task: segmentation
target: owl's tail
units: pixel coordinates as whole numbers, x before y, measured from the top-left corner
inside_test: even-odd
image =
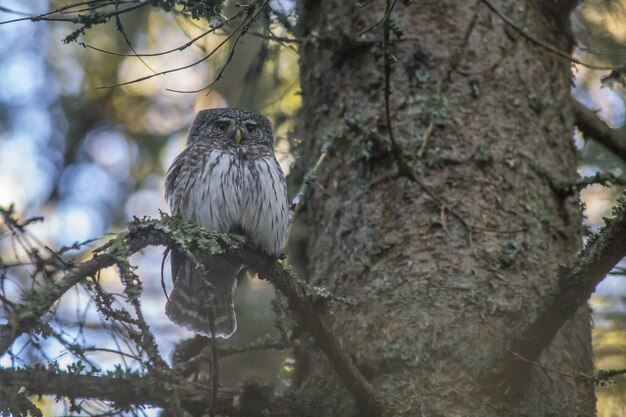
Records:
[[[171,257],[172,273],[174,281],[174,287],[169,297],[165,311],[170,320],[191,330],[208,337],[213,337],[211,320],[213,320],[215,337],[222,338],[228,338],[236,331],[237,325],[233,298],[237,284],[237,274],[241,266],[233,264],[223,257],[217,256],[207,256],[201,259],[207,275],[206,279],[193,265],[192,261],[173,249]]]

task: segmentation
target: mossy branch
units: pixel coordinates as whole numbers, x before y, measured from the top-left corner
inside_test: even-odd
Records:
[[[15,306],[7,318],[8,323],[0,328],[0,354],[4,354],[19,336],[36,328],[39,321],[68,290],[85,278],[93,276],[101,269],[117,264],[124,264],[130,255],[148,246],[163,245],[180,249],[187,253],[199,252],[223,255],[241,262],[250,270],[258,273],[259,277],[268,281],[284,294],[299,323],[315,338],[320,349],[325,353],[333,367],[363,413],[370,415],[380,415],[382,407],[369,384],[361,374],[322,319],[319,306],[332,298],[325,289],[312,287],[296,277],[292,271],[286,268],[274,257],[268,256],[228,235],[200,228],[193,223],[180,218],[163,215],[161,219],[136,219],[128,225],[128,229],[95,251],[92,259],[74,266],[57,282],[43,290],[24,298],[24,302]]]
[[[170,409],[170,398],[177,395],[185,411],[193,415],[201,415],[209,406],[210,397],[206,395],[206,386],[203,390],[195,384],[185,381],[181,384],[173,384],[158,373],[141,375],[128,373],[97,376],[93,375],[81,375],[36,367],[20,369],[0,369],[0,404],[0,411],[12,403],[16,403],[24,393],[43,395],[54,395],[58,397],[79,398],[87,398],[113,402],[114,407],[120,410],[127,410],[131,406],[146,405]],[[242,408],[260,406],[273,416],[290,416],[287,405],[283,399],[275,396],[265,387],[252,384],[243,384],[239,390],[222,390],[218,392],[215,408],[218,415],[242,416]]]
[[[604,146],[621,159],[626,162],[626,135],[621,131],[610,127],[602,120],[598,116],[595,112],[589,109],[573,98],[572,103],[576,125],[585,137],[591,138]]]
[[[626,254],[626,199],[622,198],[621,202],[614,211],[614,218],[605,220],[607,223],[603,230],[591,239],[574,264],[561,270],[559,280],[553,291],[545,297],[535,310],[531,312],[524,324],[514,334],[498,369],[497,381],[505,387],[524,379],[528,362],[537,360],[544,349],[548,347],[559,330],[591,296],[596,287]]]

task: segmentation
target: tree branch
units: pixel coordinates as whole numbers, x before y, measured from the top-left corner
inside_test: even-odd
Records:
[[[313,288],[303,281],[297,278],[293,272],[285,269],[278,262],[269,262],[270,258],[256,251],[243,248],[234,250],[230,247],[225,249],[225,254],[239,258],[250,268],[258,273],[259,277],[270,282],[286,296],[290,307],[296,314],[298,323],[304,327],[315,339],[319,348],[324,352],[333,368],[352,396],[362,416],[375,416],[382,415],[383,408],[370,385],[356,367],[348,355],[342,348],[338,340],[328,328],[322,319],[319,309],[320,301],[328,301],[328,296],[323,289]]]
[[[197,384],[188,383],[184,385],[174,384],[162,375],[152,374],[139,375],[127,374],[116,376],[103,376],[81,375],[46,370],[41,368],[13,369],[0,369],[0,385],[6,395],[8,389],[15,389],[15,393],[23,386],[30,395],[53,395],[63,397],[93,399],[113,402],[115,406],[122,409],[134,405],[146,405],[167,408],[172,405],[168,401],[176,394],[185,409],[193,415],[199,415],[210,406],[210,398],[206,394],[208,387],[198,387]],[[218,392],[215,410],[218,415],[240,416],[242,408],[253,407],[266,411],[273,416],[286,416],[290,414],[284,400],[271,394],[271,389],[253,384],[246,384],[236,391],[222,389]],[[10,404],[11,400],[5,398],[2,403]],[[4,410],[0,405],[0,411]]]
[[[561,58],[565,59],[573,63],[581,65],[591,69],[606,70],[612,70],[612,67],[595,65],[581,61],[572,56],[569,51],[564,51],[542,40],[527,32],[521,25],[516,23],[509,17],[501,11],[489,0],[480,0],[483,4],[508,25],[523,37],[529,41],[539,46]],[[569,15],[561,9],[560,12]]]
[[[187,377],[198,371],[199,365],[211,359],[212,352],[206,348],[211,346],[211,339],[204,336],[196,335],[195,337],[184,340],[178,344],[174,352],[173,357],[174,365],[183,376]],[[217,346],[217,353],[220,358],[227,356],[239,354],[253,351],[270,350],[282,350],[288,347],[282,340],[276,340],[266,335],[247,345],[221,346]]]
[[[319,307],[331,298],[325,289],[312,287],[296,277],[293,272],[285,268],[274,258],[259,252],[254,248],[224,234],[200,228],[193,223],[176,217],[165,216],[159,220],[150,219],[136,220],[130,223],[127,231],[122,233],[102,247],[96,250],[93,258],[74,267],[59,281],[40,293],[34,293],[24,299],[30,300],[18,305],[7,318],[8,323],[0,328],[0,353],[4,353],[20,335],[34,328],[38,321],[63,294],[86,277],[91,276],[97,271],[127,259],[132,254],[147,246],[165,245],[171,247],[177,247],[192,252],[201,251],[233,258],[243,263],[251,270],[257,272],[260,278],[270,282],[285,295],[300,324],[315,338],[319,347],[326,355],[339,377],[353,397],[363,415],[381,415],[382,406],[371,387],[353,363],[322,319]]]
[[[37,323],[66,292],[85,278],[92,276],[98,271],[115,264],[118,258],[134,253],[150,245],[157,245],[161,243],[153,236],[133,236],[124,232],[95,252],[94,257],[88,261],[79,264],[72,268],[59,281],[40,292],[31,292],[29,297],[24,297],[30,301],[17,305],[11,315],[7,317],[7,324],[0,326],[0,357],[4,354],[19,336],[34,329]],[[98,253],[106,247],[110,248],[109,253]],[[121,245],[124,240],[126,245]]]
[[[576,125],[580,130],[584,136],[592,138],[607,148],[616,155],[626,162],[626,135],[619,130],[611,128],[604,121],[599,118],[595,112],[589,109],[573,98],[573,107]]]
[[[626,374],[626,369],[611,369],[607,370],[602,370],[597,372],[595,376],[594,381],[597,385],[601,386],[610,384],[611,378],[617,376]]]
[[[555,288],[531,314],[529,320],[515,332],[507,352],[503,356],[496,379],[497,383],[509,386],[513,383],[523,381],[528,365],[520,357],[530,361],[535,361],[550,343],[563,324],[574,315],[578,308],[586,302],[594,291],[596,287],[611,270],[626,254],[626,203],[622,202],[615,211],[615,217],[607,221],[606,227],[589,242],[574,265],[561,271],[559,280]]]

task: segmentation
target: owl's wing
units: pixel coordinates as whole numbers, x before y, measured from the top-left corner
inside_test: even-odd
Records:
[[[185,175],[183,170],[187,157],[188,149],[185,149],[181,154],[177,156],[168,170],[165,182],[165,196],[170,208],[172,215],[176,215],[180,210],[181,203],[180,199],[182,188],[184,191],[185,186],[182,186],[185,179]]]
[[[210,337],[228,338],[235,332],[237,325],[233,299],[237,283],[237,276],[241,266],[222,256],[206,255],[201,255],[199,259],[207,273],[206,277],[202,276],[189,259],[181,258],[182,265],[166,306],[166,314],[172,321],[200,334]]]
[[[181,190],[184,190],[185,174],[184,169],[185,163],[188,159],[188,149],[185,149],[173,162],[167,173],[165,184],[165,196],[169,206],[172,215],[178,215],[182,210],[182,194]],[[180,272],[180,270],[185,260],[185,256],[175,248],[171,248],[170,259],[171,265],[172,281],[175,282]]]
[[[172,282],[175,282],[180,272],[180,270],[183,265],[186,257],[175,248],[171,248],[170,255],[171,272]]]

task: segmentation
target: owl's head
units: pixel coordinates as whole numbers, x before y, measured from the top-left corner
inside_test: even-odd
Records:
[[[203,110],[198,113],[193,123],[189,135],[188,146],[200,141],[210,141],[213,146],[230,148],[243,147],[249,149],[273,149],[274,138],[270,121],[265,117],[257,113],[242,109],[229,107]]]

